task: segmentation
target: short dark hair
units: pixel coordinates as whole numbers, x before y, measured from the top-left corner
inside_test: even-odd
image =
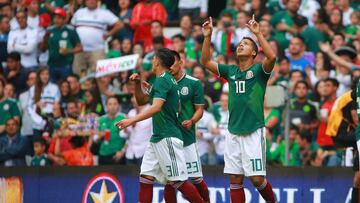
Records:
[[[37,137],[33,139],[33,143],[40,143],[41,145],[46,147],[46,140],[44,138],[40,137]]]
[[[159,44],[164,45],[164,40],[163,36],[156,36],[158,37],[153,37],[152,42],[154,44]]]
[[[333,40],[335,36],[341,36],[343,39],[344,41],[346,39],[345,35],[343,33],[339,32],[335,32],[334,37],[331,39]]]
[[[119,103],[120,103],[117,97],[115,96],[109,96],[108,98],[107,96],[106,103],[107,105],[110,99],[114,99]]]
[[[301,77],[304,77],[302,72],[300,70],[296,69],[292,70],[290,72],[289,78],[291,78],[294,73],[299,73],[303,76]]]
[[[304,44],[305,44],[305,42],[304,38],[300,35],[296,35],[292,37],[294,38],[292,39],[296,38],[301,40],[300,41]]]
[[[72,98],[68,100],[67,105],[68,107],[70,103],[74,103],[76,107],[77,105],[78,107],[78,103],[79,103],[77,99],[76,98]]]
[[[309,88],[310,88],[308,83],[304,80],[299,80],[301,81],[296,82],[295,87],[295,89],[299,86],[297,85],[304,84],[307,90],[309,90]]]
[[[286,56],[281,56],[278,60],[279,63],[285,60],[286,61],[290,63],[290,61],[288,57]]]
[[[160,48],[162,49],[157,50],[155,54],[155,55],[160,61],[161,65],[168,69],[174,64],[175,60],[173,53],[169,49],[165,48]]]
[[[297,131],[296,132],[298,135],[300,132],[299,128],[295,125],[291,125],[290,127],[290,131],[291,130]]]
[[[157,20],[153,20],[152,22],[151,20],[151,24],[156,23],[160,24],[161,27],[163,27],[163,23],[161,21]]]
[[[184,42],[186,40],[185,37],[180,34],[177,34],[173,36],[172,39],[176,39],[177,38]]]
[[[67,78],[71,77],[75,78],[79,81],[80,80],[80,76],[79,75],[75,73],[72,73],[68,75]]]
[[[326,82],[331,82],[332,84],[333,85],[337,87],[339,87],[339,83],[337,79],[333,78],[327,78],[323,81]]]
[[[175,58],[175,59],[180,60],[180,58],[181,58],[179,53],[178,52],[174,50],[170,50],[173,55]]]
[[[21,61],[21,56],[19,52],[11,52],[7,55],[7,59],[11,59],[15,61]]]
[[[258,47],[255,41],[250,37],[243,37],[242,41],[243,40],[246,39],[251,41],[252,45],[253,48],[256,53],[255,56],[253,56],[253,58],[257,58],[256,57],[258,54]]]

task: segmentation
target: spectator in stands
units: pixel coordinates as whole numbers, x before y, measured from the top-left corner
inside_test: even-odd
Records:
[[[47,117],[51,117],[53,110],[54,103],[59,102],[60,98],[60,92],[57,85],[53,84],[54,83],[49,82],[49,72],[47,68],[42,67],[37,71],[37,75],[35,85],[30,88],[30,97],[28,105],[28,110],[33,123],[33,131],[34,129],[33,136],[41,136],[44,128],[46,124]]]
[[[60,7],[61,8],[65,6],[65,1],[61,0],[48,0],[43,2],[42,3],[42,7],[46,9],[46,13],[47,12],[51,14],[53,14],[55,10],[55,9]]]
[[[202,118],[198,121],[196,125],[196,129],[195,134],[196,132],[197,145],[200,158],[203,165],[208,165],[210,164],[209,155],[210,157],[211,147],[214,136],[212,132],[216,129],[217,125],[216,121],[213,115],[207,110],[208,108],[208,104],[205,104],[205,110],[204,110]]]
[[[300,70],[302,73],[304,77],[305,75],[305,69],[308,68],[312,68],[315,66],[314,65],[305,55],[305,47],[304,40],[303,38],[299,36],[295,36],[290,40],[289,49],[288,48],[289,53],[288,58],[289,56],[290,64],[290,70]]]
[[[304,79],[304,78],[301,71],[299,70],[292,70],[291,72],[290,70],[289,81],[290,87],[287,88],[290,88],[290,92],[293,93],[294,93],[294,87],[297,82]]]
[[[249,14],[247,12],[243,11],[239,11],[237,14],[236,23],[237,23],[235,32],[236,36],[236,40],[234,42],[235,47],[243,38],[244,37],[254,37],[253,35],[247,27],[246,25],[250,18]]]
[[[215,109],[214,107],[214,114],[218,114],[218,118],[216,119],[218,124],[217,128],[212,131],[214,135],[214,139],[213,141],[215,146],[216,160],[216,164],[219,165],[224,165],[224,161],[225,143],[225,136],[229,136],[228,127],[228,120],[229,116],[228,105],[228,94],[226,93],[222,93],[220,97],[220,107]]]
[[[20,126],[19,120],[14,118],[11,118],[6,121],[5,129],[6,133],[5,135],[0,137],[0,165],[9,167],[12,166],[26,166],[25,159],[25,154],[27,150],[27,146],[25,138],[20,135],[18,131],[19,131],[19,124]]]
[[[350,7],[350,0],[340,0],[336,2],[338,7],[341,9],[342,15],[342,23],[345,27],[346,26],[350,24],[351,15],[354,11],[354,9]]]
[[[5,71],[5,76],[8,82],[14,85],[17,89],[16,94],[19,95],[27,89],[28,87],[26,83],[26,79],[29,71],[22,67],[21,63],[21,57],[19,53],[17,52],[12,52],[8,54],[7,59],[7,68]]]
[[[292,166],[292,167],[296,166],[300,167],[302,163],[300,157],[300,150],[299,146],[296,142],[297,135],[298,137],[299,135],[299,130],[297,127],[293,126],[290,128],[289,135],[289,153],[290,153],[288,166]],[[285,165],[286,161],[286,143],[284,139],[276,148],[274,151],[270,151],[270,155],[267,160],[274,162],[279,163],[283,166]]]
[[[17,101],[18,103],[17,98],[14,85],[10,84],[12,83],[7,83],[4,88],[4,97],[6,98],[13,99],[17,104]]]
[[[112,83],[112,79],[110,75],[105,75],[97,80],[97,82],[101,95],[101,101],[104,107],[105,107],[105,111],[107,111],[107,106],[106,104],[107,98],[115,96],[121,93],[119,88],[116,88]]]
[[[75,54],[74,64],[73,68],[73,72],[77,74],[82,76],[88,72],[94,72],[96,67],[96,61],[105,58],[105,52],[104,54],[105,44],[105,40],[111,36],[115,34],[123,27],[123,23],[112,13],[108,10],[102,8],[98,8],[98,4],[99,0],[85,0],[86,8],[82,8],[77,10],[72,18],[71,23],[75,27],[78,34],[80,38],[83,48],[83,52]],[[111,30],[107,31],[107,26],[112,26]]]
[[[179,0],[178,9],[179,7],[179,17],[181,18],[186,15],[190,16],[193,19],[203,19],[207,17],[208,9],[208,0]]]
[[[119,15],[118,15],[120,20],[124,23],[124,27],[121,29],[117,35],[117,36],[120,40],[127,39],[133,40],[133,32],[130,26],[130,23],[132,15],[132,9],[130,6],[130,0],[119,0],[118,3],[120,8]]]
[[[94,165],[93,161],[94,158],[87,145],[86,138],[88,137],[78,136],[72,136],[70,140],[69,141],[72,147],[72,149],[62,152],[62,156],[66,165],[71,166],[92,166]]]
[[[121,43],[121,47],[120,52],[121,50],[121,55],[124,56],[133,54],[132,47],[133,49],[132,42],[129,38],[126,38],[122,40]]]
[[[19,25],[19,28],[10,31],[8,41],[7,47],[8,53],[15,51],[21,53],[21,62],[22,66],[28,69],[32,70],[36,70],[38,66],[37,57],[38,47],[37,49],[38,41],[38,34],[37,29],[32,27],[28,26],[27,21],[27,15],[25,11],[19,10],[16,14],[16,19]]]
[[[331,46],[333,50],[340,48],[346,45],[346,40],[345,35],[344,35],[341,33],[335,33],[333,37],[332,38],[331,42]]]
[[[6,98],[4,95],[4,88],[6,84],[3,80],[0,80],[0,125],[0,136],[5,130],[5,125],[7,120],[10,119],[14,119],[18,121],[19,123],[20,119],[20,111],[16,102],[12,99]]]
[[[285,2],[286,8],[286,10],[275,13],[272,17],[270,22],[275,29],[275,33],[274,37],[280,44],[283,49],[287,48],[289,44],[289,40],[292,38],[290,37],[299,33],[299,27],[295,25],[294,19],[298,16],[300,16],[298,13],[301,4],[301,0],[289,0]]]
[[[264,119],[265,127],[269,129],[271,131],[272,139],[271,141],[276,142],[278,138],[278,137],[282,131],[280,128],[281,116],[281,112],[278,108],[270,107],[265,101],[264,106]]]
[[[99,129],[103,138],[100,142],[99,159],[99,165],[120,164],[125,164],[125,151],[126,153],[125,139],[119,136],[125,131],[121,131],[114,125],[119,121],[125,118],[124,114],[119,113],[120,109],[120,105],[116,97],[109,97],[106,102],[107,106],[107,114],[103,115],[99,121]]]
[[[294,91],[296,96],[295,98],[291,100],[290,111],[290,120],[292,124],[296,126],[299,130],[299,133],[304,135],[305,134],[311,137],[314,132],[314,131],[318,126],[318,119],[317,110],[315,106],[312,102],[307,99],[308,93],[308,92],[310,88],[307,82],[303,80],[296,82]]]
[[[7,51],[7,46],[8,38],[10,30],[10,26],[9,22],[10,20],[8,17],[4,16],[3,15],[0,19],[0,63],[2,63],[6,61],[8,52]]]
[[[346,38],[349,40],[356,40],[357,38],[357,33],[360,29],[359,25],[360,23],[360,12],[358,11],[354,11],[351,13],[350,20],[350,24],[346,25],[345,32]]]
[[[263,34],[264,38],[268,40],[268,41],[273,40],[273,29],[269,21],[265,20],[261,20],[259,21],[260,29],[261,33]]]
[[[152,82],[155,78],[152,74],[151,70],[152,66],[152,60],[155,55],[155,52],[161,48],[165,47],[164,46],[164,42],[162,37],[154,37],[152,43],[153,41],[153,49],[152,51],[147,53],[143,59],[143,63],[142,65],[144,72],[145,72],[143,77],[149,82],[152,83]]]
[[[130,24],[134,31],[134,44],[141,42],[145,43],[144,44],[145,52],[149,52],[151,50],[152,38],[150,30],[151,30],[151,26],[150,26],[152,21],[156,20],[161,21],[162,25],[166,25],[167,13],[163,5],[160,3],[153,0],[145,0],[139,2],[134,6],[131,20]]]
[[[320,122],[318,130],[317,139],[317,143],[322,149],[327,150],[334,150],[334,144],[332,138],[327,135],[326,132],[327,125],[328,119],[331,113],[331,111],[337,97],[336,98],[336,93],[338,86],[339,88],[339,83],[336,79],[330,78],[329,78],[325,80],[325,91],[324,89],[325,96],[325,100],[320,109]],[[334,155],[334,160],[332,161],[331,162],[329,166],[334,166],[338,164],[338,160]]]
[[[46,150],[46,140],[43,138],[38,138],[33,141],[33,145],[34,155],[32,158],[30,166],[46,166],[50,165],[50,162],[47,157]]]
[[[9,18],[10,19],[12,19],[14,15],[14,13],[12,9],[11,4],[8,2],[4,3],[1,7],[1,11],[0,11],[2,16],[5,16]]]
[[[77,99],[80,100],[82,99],[84,95],[84,91],[81,88],[79,75],[75,74],[70,74],[66,79],[69,83],[70,84],[70,88],[71,96],[72,96]]]
[[[300,158],[302,162],[302,166],[310,166],[311,164],[311,154],[312,154],[318,150],[318,146],[316,143],[312,142],[311,136],[301,133],[296,137],[296,141],[299,146],[300,150]]]
[[[31,139],[33,132],[32,125],[32,121],[28,111],[28,102],[30,98],[30,91],[29,89],[35,84],[36,78],[36,72],[33,71],[28,73],[26,81],[27,86],[28,90],[20,94],[19,99],[20,105],[20,109],[22,113],[21,119],[21,135],[28,137],[30,139]]]
[[[24,6],[27,11],[27,25],[34,29],[37,29],[39,25],[39,14],[38,16],[39,10],[39,0],[28,0],[26,1],[22,1],[24,2]],[[20,26],[18,22],[17,23],[17,19],[13,18],[10,22],[11,30],[14,30],[19,28]]]
[[[272,77],[269,79],[268,84],[269,85],[282,85],[283,87],[287,87],[289,82],[290,72],[290,60],[286,56],[282,56],[284,57],[279,58],[277,62],[278,62],[278,69],[274,69]]]
[[[330,38],[335,36],[336,33],[341,33],[344,29],[343,23],[343,18],[342,13],[340,9],[335,7],[331,12],[329,15],[329,22],[326,30],[325,30],[327,34]]]
[[[50,81],[54,82],[54,83],[65,78],[72,73],[73,56],[78,53],[82,51],[82,48],[79,37],[77,33],[74,28],[66,24],[66,19],[67,15],[65,10],[62,8],[56,8],[54,11],[54,16],[53,20],[54,22],[54,26],[49,27],[46,33],[42,43],[42,47],[43,51],[49,49],[49,58],[48,63],[50,75]]]
[[[233,25],[233,21],[232,17],[230,13],[225,13],[217,23],[217,30],[213,35],[212,40],[212,44],[213,42],[216,52],[225,56],[231,56],[234,52],[235,46],[236,48],[236,43],[239,41],[235,32],[235,28]],[[238,29],[239,37],[243,37],[243,32],[242,34],[240,29],[239,31]]]
[[[266,5],[266,1],[264,0],[253,0],[251,3],[250,16],[254,15],[258,18],[256,19],[262,19],[262,16],[268,14],[267,8]],[[261,25],[260,27],[262,27]]]
[[[164,42],[164,44],[163,42],[165,48],[173,49],[172,46],[172,41],[164,36],[163,30],[163,26],[160,20],[155,20],[151,22],[151,34],[153,38],[158,37],[162,37]],[[153,49],[152,45],[151,48],[152,49]]]
[[[314,70],[310,68],[305,69],[306,73],[306,80],[314,87],[319,80],[328,78],[329,77],[335,77],[336,73],[334,72],[333,67],[330,62],[330,60],[327,54],[321,51],[320,51],[316,53],[316,57],[315,70]]]
[[[301,5],[298,12],[299,12],[300,15],[304,16],[307,21],[309,22],[309,26],[311,26],[312,28],[313,24],[312,21],[314,13],[316,13],[319,8],[320,10],[320,5],[318,1],[314,0],[303,0],[302,2],[301,0]]]
[[[61,108],[62,112],[66,112],[67,103],[71,100],[73,100],[75,97],[71,95],[70,83],[66,80],[63,80],[59,82],[60,96],[61,94],[60,103],[59,101]]]
[[[133,126],[127,127],[127,133],[120,134],[127,140],[126,145],[127,143],[127,148],[125,156],[126,158],[126,164],[134,164],[141,165],[142,159],[151,136],[152,126],[152,117],[137,123]],[[134,108],[129,111],[128,116],[129,118],[133,117],[149,108],[151,106],[148,104],[141,106],[139,106],[136,101],[135,97],[131,97],[131,101],[134,107]]]
[[[92,90],[86,90],[84,94],[85,101],[83,106],[81,110],[82,114],[85,114],[94,113],[100,116],[104,114],[104,109],[102,104],[100,95],[98,91]]]

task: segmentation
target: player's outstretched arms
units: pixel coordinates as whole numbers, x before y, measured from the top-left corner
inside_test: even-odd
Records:
[[[271,73],[272,69],[273,70],[276,60],[276,56],[272,49],[270,45],[264,37],[260,31],[260,27],[259,23],[255,20],[255,15],[253,15],[251,20],[246,25],[250,30],[257,38],[266,58],[265,59],[263,63],[263,68],[266,73]]]
[[[163,106],[165,101],[161,99],[155,98],[154,97],[152,105],[147,109],[141,113],[136,115],[135,117],[131,118],[124,119],[116,123],[115,126],[121,129],[124,129],[128,127],[129,126],[133,125],[138,122],[149,118],[151,117],[161,110],[162,106]]]
[[[143,92],[141,84],[142,84],[140,79],[140,75],[137,73],[133,73],[129,78],[130,80],[135,81],[135,96],[137,104],[141,106],[142,105],[144,105],[148,103],[148,95]]]
[[[209,17],[209,20],[205,22],[202,26],[204,38],[204,40],[202,48],[202,53],[201,64],[205,66],[205,68],[212,72],[213,73],[218,74],[217,65],[217,63],[216,62],[211,60],[210,50],[211,42],[211,37],[213,28],[212,21],[212,17]]]

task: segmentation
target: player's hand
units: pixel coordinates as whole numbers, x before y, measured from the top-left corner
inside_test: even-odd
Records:
[[[141,82],[143,87],[147,89],[151,89],[152,86],[147,82],[145,81],[143,81]]]
[[[136,121],[131,118],[127,118],[129,119],[124,119],[116,123],[115,126],[119,128],[120,129],[124,129],[131,125],[133,125],[135,122]]]
[[[250,30],[250,31],[256,35],[260,33],[260,28],[259,24],[255,19],[255,15],[253,14],[252,18],[246,25]]]
[[[326,53],[331,51],[331,47],[329,43],[321,43],[320,41],[319,46],[319,47],[321,50],[322,51]]]
[[[213,28],[213,24],[212,17],[209,17],[209,21],[208,19],[204,24],[203,22],[202,29],[204,37],[211,37]]]
[[[182,126],[187,129],[190,129],[192,127],[193,123],[193,121],[191,120],[186,120],[182,122]]]
[[[133,73],[129,78],[131,81],[140,82],[140,75],[137,73]]]

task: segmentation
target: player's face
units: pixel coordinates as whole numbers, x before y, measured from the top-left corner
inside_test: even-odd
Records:
[[[39,156],[43,154],[45,150],[45,145],[44,147],[41,143],[35,142],[34,145],[34,151],[35,155]]]
[[[295,94],[298,98],[302,99],[306,97],[307,95],[307,91],[308,91],[305,85],[301,83],[297,85],[295,90]]]
[[[244,39],[242,40],[241,40],[237,48],[236,53],[238,57],[241,57],[246,56],[251,57],[255,55],[256,54],[253,48],[252,43],[249,39]]]
[[[178,74],[179,74],[179,73],[181,69],[182,64],[182,60],[180,60],[175,57],[175,60],[174,64],[170,67],[169,72],[174,76]]]

